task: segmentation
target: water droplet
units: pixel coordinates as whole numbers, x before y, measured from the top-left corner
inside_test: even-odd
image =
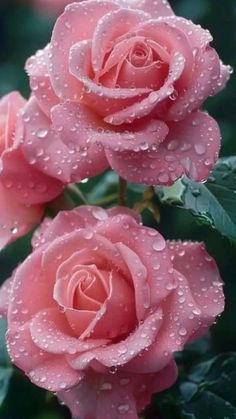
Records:
[[[118,409],[119,414],[125,414],[129,412],[130,408],[128,404],[124,404],[119,406],[118,405],[117,411]]]
[[[165,240],[161,237],[158,239],[157,239],[154,241],[152,246],[155,251],[160,251],[164,249],[166,245]]]
[[[37,131],[36,136],[37,134],[37,137],[42,139],[46,137],[48,135],[48,131],[47,129],[44,129]]]
[[[186,336],[187,334],[187,330],[183,327],[179,329],[179,335],[182,336]]]

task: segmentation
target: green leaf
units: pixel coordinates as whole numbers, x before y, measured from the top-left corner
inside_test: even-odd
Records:
[[[13,372],[13,368],[11,367],[10,360],[8,356],[5,343],[5,339],[6,323],[4,319],[0,319],[0,408],[7,394],[8,389],[10,380],[11,377]]]
[[[9,385],[9,382],[13,372],[13,369],[10,367],[7,368],[3,367],[0,366],[0,406],[1,406],[7,394],[8,389]]]
[[[209,226],[232,240],[236,240],[236,156],[225,158],[220,158],[206,184],[194,182],[185,177],[179,180],[172,187],[156,187],[155,190],[162,204],[180,207],[191,212],[201,223]]]
[[[204,419],[236,419],[236,395],[235,391],[236,385],[236,353],[228,353],[226,354],[222,354],[206,362],[200,364],[191,371],[187,380],[180,385],[180,389],[183,401],[183,418]]]

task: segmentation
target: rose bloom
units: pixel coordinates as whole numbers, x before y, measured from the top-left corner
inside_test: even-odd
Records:
[[[22,151],[21,144],[24,135],[23,120],[22,122],[21,112],[26,102],[18,92],[13,92],[0,99],[0,198],[1,202],[0,211],[0,249],[17,238],[27,233],[35,224],[39,222],[43,214],[44,207],[42,204],[52,199],[59,194],[62,188],[61,183],[52,178],[50,180],[47,176],[31,166],[25,159]]]
[[[67,6],[64,13],[59,17],[54,28],[50,45],[27,61],[27,70],[30,76],[31,87],[41,108],[48,112],[55,128],[60,134],[60,140],[75,154],[79,148],[91,155],[91,168],[100,159],[115,170],[123,178],[136,183],[169,185],[184,174],[195,180],[205,181],[218,156],[220,144],[220,132],[217,123],[206,113],[199,110],[205,99],[223,89],[230,75],[230,67],[223,65],[216,52],[210,45],[212,38],[209,32],[183,18],[175,16],[167,1],[161,0],[113,0],[89,0]],[[73,180],[82,179],[79,170],[66,161],[62,166],[63,171],[70,174]],[[25,154],[30,158],[35,157],[35,148],[32,144],[32,134],[28,133],[25,143]],[[96,154],[88,151],[96,145]],[[54,158],[53,153],[51,157],[52,165]]]
[[[153,229],[142,226],[137,215],[130,210],[120,207],[107,210],[97,207],[86,206],[67,212],[62,212],[53,220],[45,220],[33,238],[34,251],[17,269],[1,289],[0,298],[1,312],[7,314],[8,328],[6,337],[9,354],[13,362],[24,371],[33,383],[52,391],[70,407],[73,416],[82,419],[138,419],[137,415],[150,401],[151,395],[172,385],[176,378],[176,367],[172,353],[183,349],[185,344],[203,335],[223,309],[224,299],[221,280],[215,262],[207,253],[202,243],[180,242],[166,242],[160,234]]]

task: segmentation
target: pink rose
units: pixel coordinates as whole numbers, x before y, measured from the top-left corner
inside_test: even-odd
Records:
[[[92,153],[92,164],[101,158],[104,160],[104,152],[111,167],[124,178],[132,182],[148,184],[171,184],[183,174],[187,174],[192,179],[202,181],[206,179],[217,158],[220,145],[220,134],[218,125],[208,114],[198,110],[209,95],[214,95],[224,87],[229,77],[230,68],[222,64],[216,52],[210,45],[212,38],[209,32],[183,18],[175,16],[167,1],[139,0],[89,0],[67,6],[62,16],[57,20],[50,45],[42,52],[29,60],[27,66],[31,81],[31,86],[42,108],[49,108],[54,127],[60,135],[60,139],[74,154],[77,149],[89,150],[96,145],[96,156]],[[73,178],[82,178],[78,172],[73,172],[72,165],[64,162],[65,172],[73,173]],[[29,144],[31,140],[30,135],[25,142],[25,156],[32,156],[33,150]]]
[[[84,206],[69,212],[62,212],[53,220],[45,220],[33,239],[34,250],[1,289],[0,298],[1,311],[7,311],[8,328],[7,335],[7,345],[12,361],[27,374],[33,383],[57,393],[58,397],[69,405],[73,415],[80,418],[113,419],[123,418],[138,419],[137,413],[147,405],[153,392],[160,391],[172,385],[176,377],[176,370],[173,353],[182,349],[186,343],[202,335],[223,310],[224,302],[221,280],[215,262],[206,252],[203,244],[187,242],[166,242],[160,234],[151,228],[143,227],[134,212],[124,208],[115,208],[107,210],[97,207]]]
[[[21,147],[21,142],[24,135],[21,112],[24,107],[26,102],[18,92],[13,92],[3,97],[0,101],[0,198],[1,202],[0,211],[0,249],[17,238],[27,233],[42,217],[44,208],[43,204],[52,199],[59,194],[62,188],[61,183],[54,179],[50,179],[42,173],[28,164],[23,155]]]

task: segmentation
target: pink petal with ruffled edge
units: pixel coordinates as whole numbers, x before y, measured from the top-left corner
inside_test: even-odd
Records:
[[[147,312],[150,307],[157,307],[161,302],[168,295],[175,285],[174,281],[172,263],[170,259],[169,253],[163,238],[157,231],[146,227],[142,227],[131,217],[124,215],[119,215],[104,221],[95,226],[95,231],[103,236],[108,238],[111,242],[115,243],[121,254],[123,263],[125,262],[130,273],[128,277],[133,278],[137,283],[134,287],[137,293],[136,305],[142,304],[136,310],[139,317],[142,313]],[[145,301],[141,299],[142,291],[145,297]],[[146,288],[144,284],[145,277],[147,282]],[[129,253],[126,253],[126,248],[130,249]],[[137,266],[139,266],[139,272],[136,271]]]
[[[220,62],[217,52],[212,48],[208,47],[208,48],[198,53],[195,58],[195,68],[193,73],[192,82],[185,92],[179,95],[173,103],[165,116],[165,119],[173,121],[183,120],[186,117],[194,110],[198,109],[208,96],[213,95],[216,87],[217,87],[217,82],[220,76]]]
[[[57,110],[61,110],[61,106],[56,106],[53,111],[53,119],[55,109],[55,127],[51,125],[51,121],[42,111],[35,98],[31,98],[24,110],[25,132],[23,147],[24,154],[29,163],[33,164],[37,168],[44,173],[54,178],[55,183],[57,179],[64,183],[73,182],[75,177],[78,182],[85,178],[97,175],[107,168],[107,161],[105,157],[104,151],[99,149],[97,145],[91,145],[88,150],[84,150],[79,144],[74,146],[71,137],[75,134],[70,130],[64,143],[65,136],[61,130],[63,129],[61,115]],[[65,119],[65,130],[70,122],[70,118]]]
[[[115,246],[111,242],[110,240],[98,234],[94,234],[91,230],[82,229],[80,230],[75,230],[56,239],[50,244],[47,246],[47,250],[44,254],[42,260],[42,266],[41,270],[47,272],[47,277],[55,280],[57,271],[60,265],[70,257],[78,247],[79,242],[79,249],[86,249],[93,254],[96,253],[96,259],[99,257],[103,265],[103,269],[112,270],[112,269],[119,270],[125,277],[129,274],[126,266]]]
[[[88,351],[86,353],[75,355],[68,355],[67,359],[72,368],[80,370],[85,370],[89,366],[93,367],[94,360],[106,367],[109,368],[128,365],[127,369],[129,370],[129,364],[131,360],[140,358],[140,354],[146,352],[154,344],[163,321],[162,310],[158,309],[157,311],[147,317],[134,332],[130,333],[123,341]]]
[[[47,242],[51,243],[53,240],[62,235],[72,232],[77,229],[85,228],[94,231],[94,227],[97,223],[114,216],[126,215],[132,218],[139,224],[141,223],[140,215],[128,208],[120,206],[113,207],[106,210],[100,207],[86,205],[73,209],[73,211],[60,211],[54,219],[45,218],[33,236],[32,245],[37,244],[36,247],[44,244]],[[79,258],[80,263],[89,264],[89,257],[90,259],[90,263],[96,263],[99,267],[99,259],[93,251],[93,256],[86,256],[90,253],[84,249],[75,253]],[[60,268],[61,270],[63,266],[63,262]],[[74,252],[71,257],[73,258]]]
[[[79,385],[67,391],[62,391],[57,394],[60,400],[66,403],[70,409],[73,416],[78,416],[82,419],[89,417],[95,413],[97,419],[123,419],[126,414],[133,419],[138,419],[137,413],[144,409],[151,399],[152,393],[164,390],[172,385],[176,379],[177,373],[176,363],[172,362],[165,369],[155,374],[127,374],[120,372],[113,374],[101,375],[94,373],[90,373]]]
[[[77,43],[83,40],[91,39],[96,23],[103,15],[119,8],[119,6],[111,1],[104,1],[89,0],[79,3],[74,3],[68,6],[63,14],[59,18],[56,23],[53,32],[50,47],[49,70],[51,81],[57,95],[66,99],[78,100],[80,98],[82,85],[74,76],[70,74],[69,67],[69,53],[72,46]],[[88,18],[92,15],[93,19]]]
[[[153,91],[144,99],[131,105],[120,111],[110,115],[104,118],[104,121],[110,124],[115,125],[121,125],[127,123],[131,123],[137,119],[143,118],[151,113],[159,104],[170,96],[175,90],[174,85],[175,82],[180,79],[180,77],[184,70],[185,64],[185,59],[183,55],[175,51],[171,57],[169,73],[164,85],[157,91]]]
[[[23,369],[32,382],[36,385],[52,391],[59,391],[63,389],[72,387],[77,384],[84,377],[83,373],[73,370],[68,364],[63,356],[59,356],[48,354],[37,347],[32,340],[29,327],[29,322],[22,325],[16,322],[17,323],[11,323],[6,334],[6,339],[8,347],[8,351],[12,361],[19,368]]]
[[[78,352],[83,352],[109,343],[106,339],[92,339],[80,340],[75,337],[72,330],[69,325],[64,314],[59,311],[57,307],[53,309],[46,309],[41,311],[31,320],[30,325],[31,337],[36,346],[45,351],[51,354],[74,354]],[[50,335],[50,340],[46,337]]]
[[[163,317],[163,322],[156,339],[152,346],[149,349],[149,351],[136,358],[131,360],[125,370],[137,373],[153,373],[165,367],[173,357],[174,352],[182,350],[185,345],[189,341],[191,337],[201,326],[201,317],[199,314],[198,306],[195,302],[187,281],[185,277],[178,272],[174,271],[176,282],[176,287],[162,303]]]
[[[117,112],[121,110],[125,107],[130,106],[139,98],[146,96],[152,90],[149,88],[111,88],[103,86],[95,82],[88,75],[90,66],[91,44],[91,40],[86,41],[82,41],[73,46],[70,51],[70,72],[83,84],[83,89],[81,94],[80,101],[94,110],[98,115],[105,116],[109,115],[111,113]]]
[[[203,245],[198,243],[191,243],[171,242],[167,244],[171,253],[174,266],[180,271],[175,273],[178,280],[178,287],[168,297],[162,304],[163,314],[163,324],[157,338],[156,342],[149,351],[137,360],[132,360],[128,367],[131,371],[140,372],[154,372],[157,368],[161,368],[168,363],[172,356],[172,353],[183,349],[184,345],[191,340],[202,336],[210,326],[214,323],[216,316],[222,312],[224,307],[224,297],[222,289],[222,282],[220,278],[218,269],[214,261],[207,253]]]
[[[25,99],[21,96],[19,92],[15,91],[2,97],[0,101],[0,122],[1,126],[0,137],[0,153],[4,152],[4,151],[11,147],[18,141],[19,119],[19,113],[25,104],[26,103]]]
[[[26,206],[16,201],[16,200],[10,191],[4,188],[0,182],[0,199],[1,203],[0,212],[0,250],[20,237],[26,234],[38,223],[39,223],[42,217],[44,209],[42,206],[38,205],[30,206]]]
[[[11,277],[4,281],[0,288],[0,316],[3,316],[5,319],[7,316],[8,308],[10,300],[11,294],[11,290],[12,288],[13,278]]]
[[[170,130],[166,140],[161,143],[157,151],[153,153],[147,152],[140,152],[136,153],[132,152],[117,153],[110,150],[106,150],[106,155],[112,169],[117,172],[120,176],[131,182],[152,185],[172,185],[181,175],[185,174],[194,181],[202,181],[206,180],[217,159],[219,151],[221,137],[219,127],[215,120],[205,113],[199,111],[193,113],[184,120],[176,123],[171,123],[168,125]]]
[[[8,320],[9,324],[18,323],[16,324],[21,325],[32,319],[33,316],[46,307],[49,308],[57,307],[57,306],[53,299],[53,294],[54,278],[45,277],[42,267],[42,249],[39,250],[32,253],[16,271],[14,275],[12,289],[12,297],[10,301],[8,313]],[[35,289],[37,289],[37,293],[35,293]]]
[[[47,116],[50,117],[50,112],[52,107],[56,105],[59,101],[59,99],[52,88],[51,82],[49,76],[48,70],[49,60],[48,56],[49,52],[49,46],[46,46],[43,50],[39,50],[36,54],[28,59],[26,63],[26,70],[30,78],[30,86],[32,91],[34,95],[37,99],[38,103]]]
[[[22,149],[25,156],[30,165],[32,165],[42,172],[63,182],[70,182],[70,166],[66,162],[71,157],[67,147],[60,139],[57,132],[52,128],[50,119],[41,109],[35,97],[31,97],[24,109],[23,117],[25,134],[24,132],[24,140],[22,145]],[[65,162],[63,165],[62,160]]]
[[[183,31],[186,35],[193,49],[195,48],[199,49],[203,49],[208,46],[211,41],[213,40],[212,36],[209,31],[210,30],[204,29],[199,25],[194,24],[191,20],[183,18],[184,17],[174,16],[167,16],[163,18],[161,17],[160,16],[160,20],[167,23],[175,28],[177,28]]]
[[[95,74],[100,72],[104,63],[104,59],[107,53],[115,41],[138,25],[151,17],[150,15],[143,12],[139,10],[120,9],[106,14],[99,20],[93,34],[91,49],[92,60],[92,64]],[[127,42],[129,43],[129,38],[127,38]]]
[[[194,337],[197,338],[203,334],[214,321],[215,317],[219,315],[224,310],[224,296],[222,288],[223,284],[216,264],[213,258],[206,252],[204,244],[200,243],[183,242],[168,242],[168,247],[171,252],[174,268],[180,272],[186,277],[194,299],[199,308],[195,314],[199,314],[201,317],[200,327]]]
[[[0,174],[0,180],[9,193],[12,197],[12,201],[16,199],[19,203],[26,205],[32,205],[43,204],[52,200],[60,194],[63,188],[62,183],[57,180],[52,178],[41,172],[31,165],[26,161],[20,148],[16,149],[12,148],[4,152],[2,156],[2,170]]]
[[[86,153],[86,149],[88,154],[87,158],[88,166],[91,159],[92,168],[95,172],[104,170],[108,164],[104,154],[104,149],[110,149],[117,152],[128,150],[133,151],[148,150],[146,149],[156,150],[158,146],[165,138],[168,133],[168,127],[164,122],[152,119],[139,121],[132,125],[123,126],[122,129],[111,127],[104,123],[86,106],[75,104],[71,102],[55,107],[53,111],[53,120],[55,130],[61,120],[65,120],[63,129],[60,133],[61,138],[64,143],[68,145],[71,149],[81,147],[85,149],[82,153]],[[89,158],[90,149],[95,151],[93,156]],[[73,179],[77,179],[76,169],[73,173]],[[78,171],[80,174],[81,167]],[[100,165],[97,163],[101,161]]]
[[[166,0],[155,0],[157,1],[149,0],[115,0],[123,7],[134,9],[139,9],[151,14],[154,18],[159,18],[163,16],[170,16],[174,14],[170,5],[168,1]]]

